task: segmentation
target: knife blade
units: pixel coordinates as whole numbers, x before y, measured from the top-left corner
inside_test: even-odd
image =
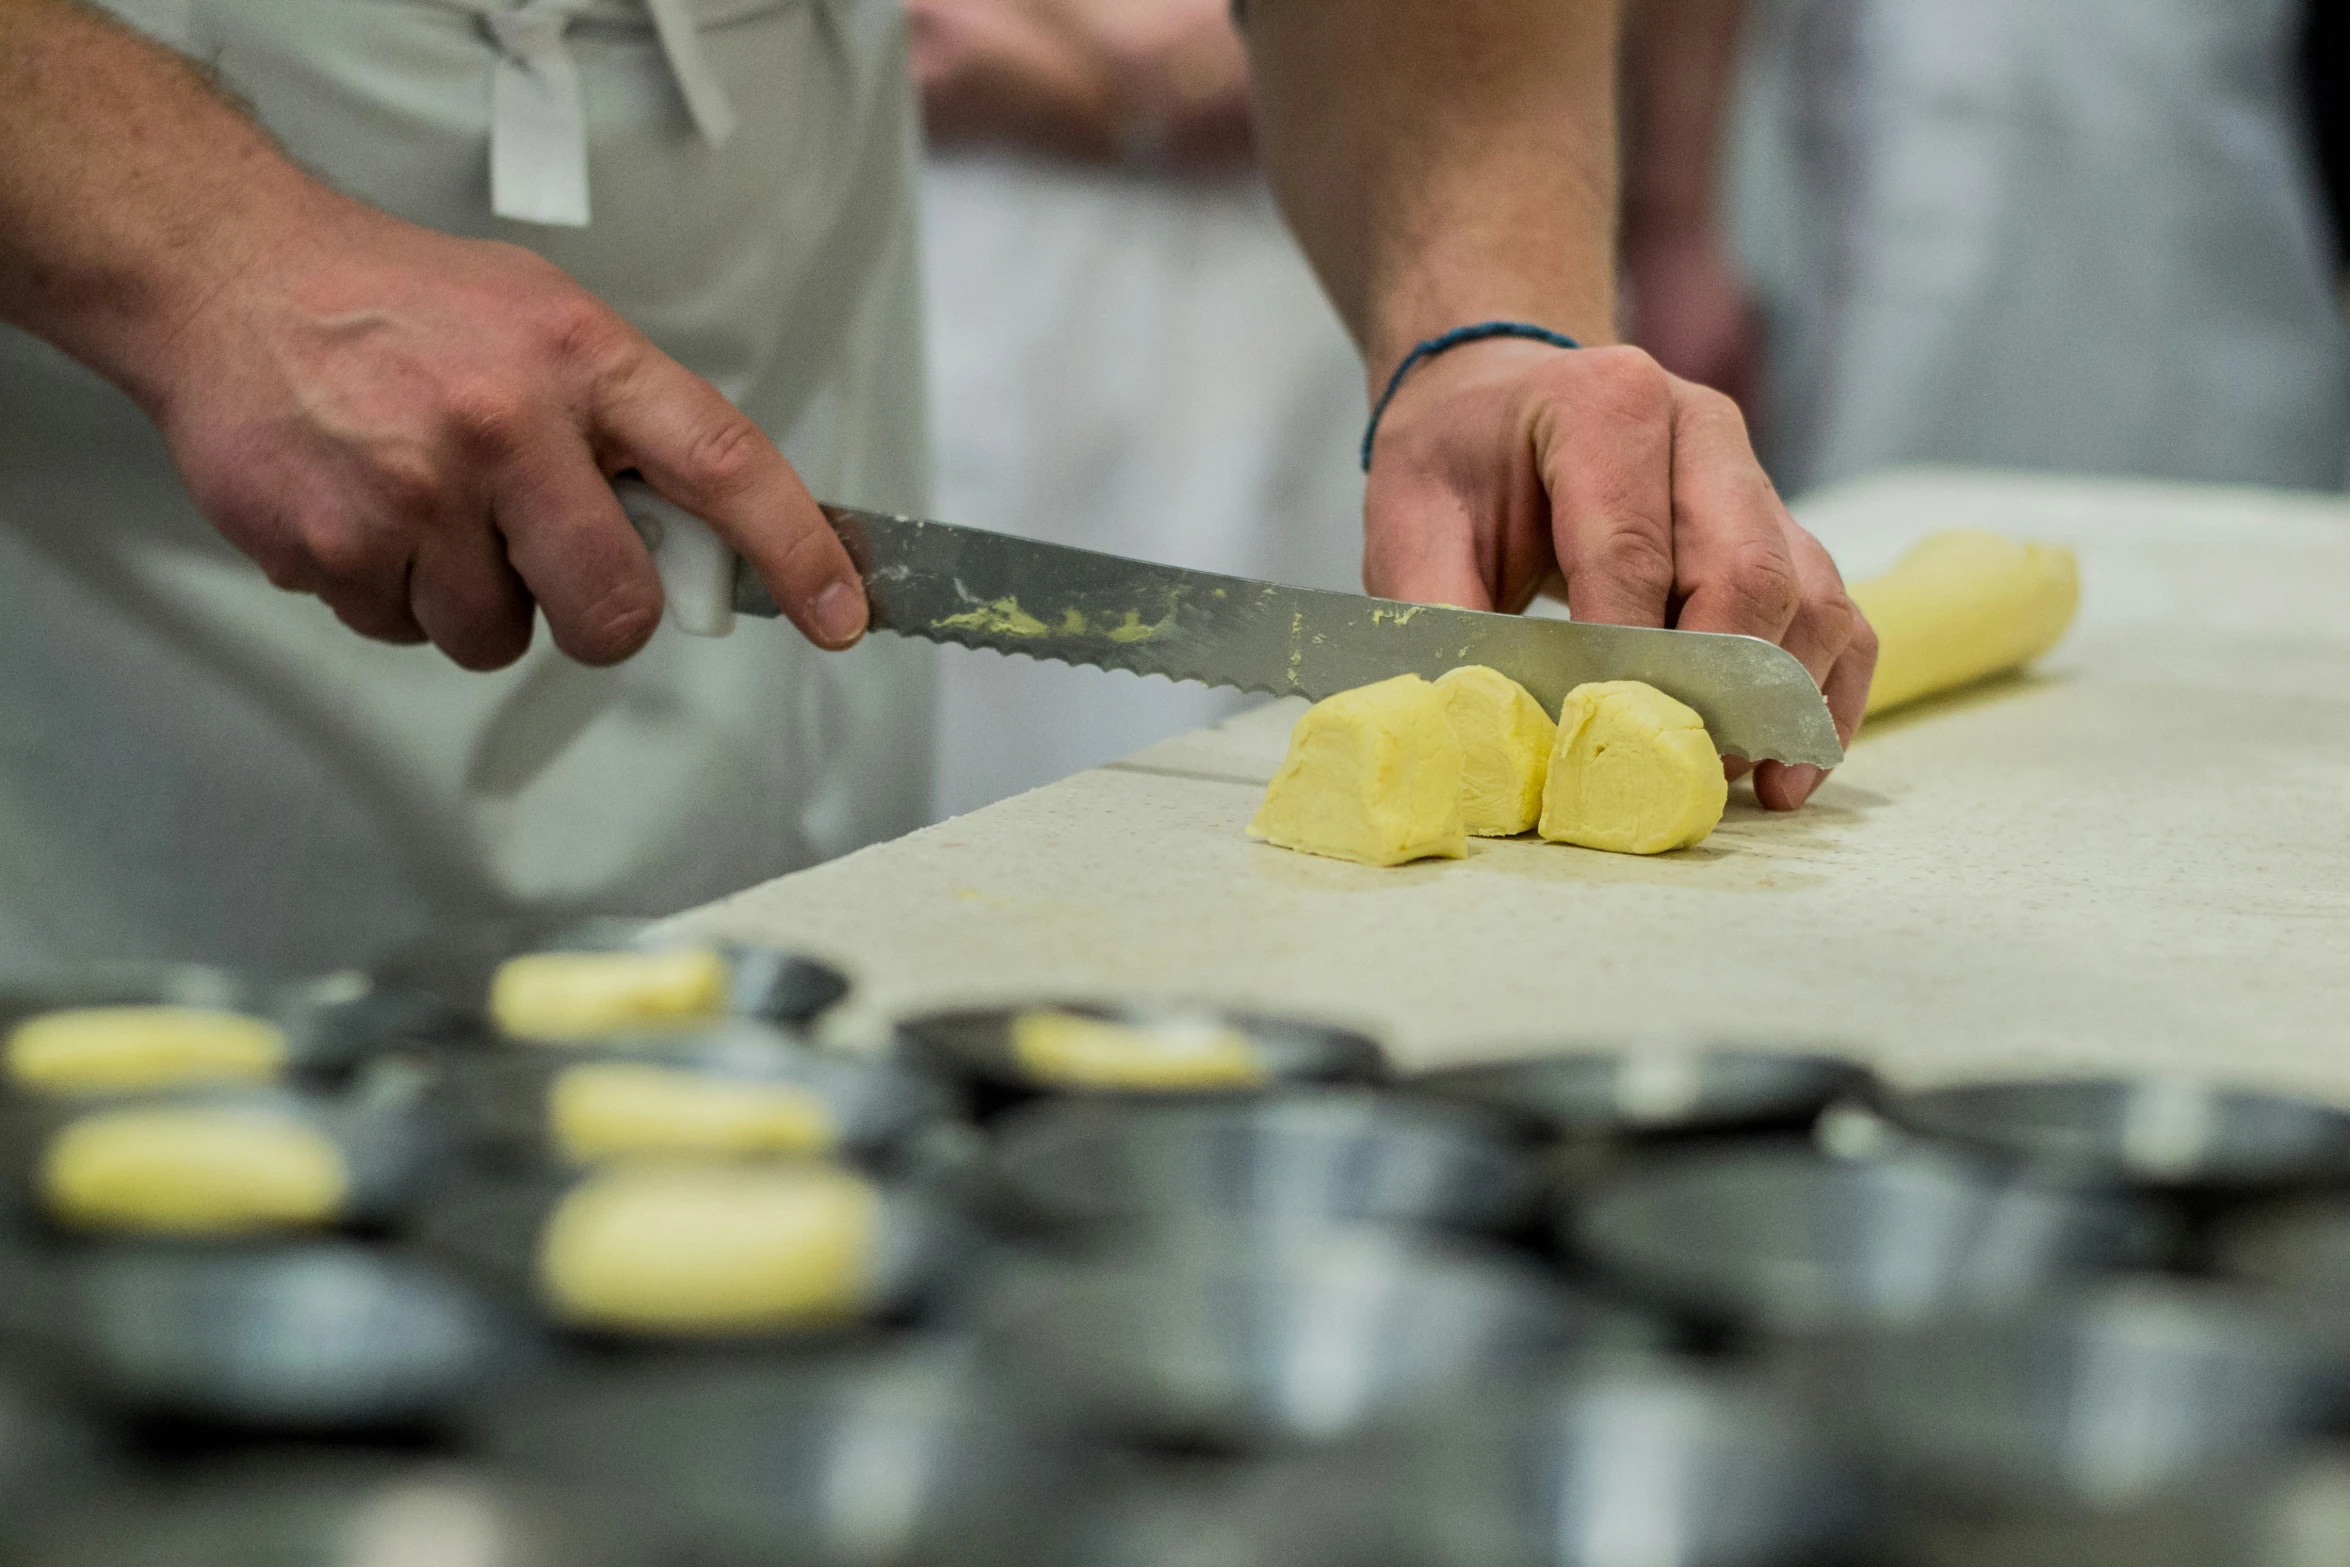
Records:
[[[1823,697],[1801,662],[1770,642],[1743,636],[1621,627],[1419,605],[1187,570],[991,532],[829,505],[824,510],[865,580],[874,630],[1043,659],[1314,700],[1407,672],[1431,679],[1464,664],[1486,664],[1518,681],[1553,714],[1571,689],[1588,681],[1627,679],[1648,682],[1696,709],[1724,754],[1833,767],[1844,755]],[[780,613],[755,573],[737,565],[734,609],[770,618]]]

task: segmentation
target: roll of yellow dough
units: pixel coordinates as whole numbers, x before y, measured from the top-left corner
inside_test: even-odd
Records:
[[[1138,1090],[1256,1086],[1269,1078],[1260,1050],[1247,1036],[1204,1020],[1171,1019],[1161,1023],[1122,1023],[1070,1013],[1045,1011],[1021,1014],[1012,1021],[1012,1053],[1025,1071],[1043,1081],[1070,1086]]]
[[[489,1001],[490,1016],[509,1036],[541,1042],[586,1041],[626,1033],[671,1030],[723,1014],[728,1002],[728,968],[721,954],[702,949],[684,948],[667,950],[533,953],[506,960],[493,977]]]
[[[1879,657],[1866,708],[1870,715],[2024,666],[2053,648],[2069,626],[2078,605],[2077,566],[2072,552],[2064,547],[2023,543],[1978,530],[1954,530],[1927,537],[1886,574],[1853,586],[1849,592],[1878,634]]]
[[[1539,818],[1556,727],[1524,686],[1486,666],[1467,666],[1448,672],[1435,682],[1463,756],[1462,805],[1466,832],[1473,836],[1513,836],[1533,830]]]
[[[138,1091],[201,1083],[245,1083],[273,1081],[288,1060],[289,1044],[283,1029],[265,1019],[232,1012],[169,1006],[121,1006],[64,1010],[38,1015],[17,1025],[8,1036],[6,1055],[10,1079],[26,1087],[57,1093]]]
[[[340,1215],[349,1195],[349,1177],[341,1151],[327,1135],[298,1118],[262,1110],[194,1106],[126,1108],[83,1116],[69,1123],[47,1144],[40,1170],[41,1195],[52,1218],[78,1228],[171,1235],[234,1234],[331,1222]]]
[[[1538,830],[1545,839],[1622,853],[1655,854],[1696,845],[1709,835],[1723,814],[1728,790],[1719,757],[1697,712],[1643,682],[1617,681],[1585,684],[1572,690],[1563,703]]]
[[[1308,709],[1292,731],[1288,751],[1247,831],[1250,836],[1284,848],[1384,867],[1426,857],[1461,858],[1468,852],[1462,804],[1463,757],[1439,691],[1418,676],[1406,675],[1334,695]]]
[[[722,1166],[619,1166],[590,1177],[563,1198],[545,1227],[538,1262],[541,1293],[551,1313],[575,1325],[612,1330],[670,1334],[722,1334],[853,1321],[874,1299],[882,1205],[874,1186],[850,1172],[820,1164],[780,1169]]]
[[[813,1154],[831,1151],[840,1132],[830,1103],[802,1085],[750,1081],[647,1064],[612,1062],[575,1066],[560,1073],[549,1088],[549,1132],[564,1156],[579,1162],[651,1154]]]

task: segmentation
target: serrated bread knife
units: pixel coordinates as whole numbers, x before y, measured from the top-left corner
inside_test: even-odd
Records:
[[[1400,674],[1436,677],[1459,665],[1486,664],[1515,679],[1554,714],[1571,688],[1589,681],[1632,679],[1649,683],[1693,707],[1724,754],[1833,767],[1844,755],[1822,694],[1797,658],[1768,642],[1752,637],[1620,627],[1411,604],[1192,571],[941,523],[827,505],[825,513],[865,580],[874,630],[1043,659],[1315,700]],[[676,625],[702,635],[723,635],[736,612],[772,618],[780,613],[762,583],[702,524],[634,480],[621,480],[624,507],[653,550]]]

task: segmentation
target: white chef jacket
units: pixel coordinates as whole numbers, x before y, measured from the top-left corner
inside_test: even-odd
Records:
[[[314,968],[366,955],[434,920],[510,912],[668,912],[920,824],[926,806],[932,665],[928,649],[879,637],[846,656],[816,653],[785,623],[752,622],[717,643],[662,630],[639,657],[607,671],[573,665],[544,636],[517,667],[488,677],[459,671],[434,651],[365,642],[314,599],[278,592],[194,510],[158,434],[121,393],[35,339],[0,329],[0,958],[146,953]],[[213,64],[295,157],[353,195],[436,229],[527,244],[557,263],[753,415],[823,497],[895,510],[921,508],[927,487],[912,170],[916,143],[899,18],[883,0],[662,0],[670,42],[637,0],[534,0],[522,25],[479,15],[504,0],[118,0],[122,10]],[[674,47],[680,18],[699,31],[700,51]]]
[[[2297,0],[1792,0],[1784,96],[1793,113],[1789,183],[1747,190],[1793,245],[1782,266],[1791,308],[1778,319],[1773,404],[1779,478],[1794,491],[1895,462],[1948,461],[2325,488],[2340,486],[2350,445],[2350,355],[2293,78]]]

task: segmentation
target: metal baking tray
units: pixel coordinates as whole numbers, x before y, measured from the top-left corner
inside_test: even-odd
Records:
[[[62,1316],[49,1337],[61,1345],[73,1378],[98,1403],[134,1418],[299,1433],[412,1429],[445,1423],[487,1384],[528,1364],[528,1346],[514,1324],[440,1269],[380,1248],[338,1240],[294,1244],[202,1248],[128,1243],[94,1249],[71,1262],[57,1300]]]
[[[1754,1375],[1690,1363],[1653,1360],[1594,1365],[1570,1362],[1497,1384],[1472,1386],[1437,1416],[1399,1436],[1401,1459],[1390,1474],[1374,1474],[1389,1534],[1405,1559],[1453,1567],[1610,1567],[1633,1563],[1683,1567],[1852,1567],[1867,1561],[1878,1521],[1863,1465],[1796,1402]]]
[[[49,968],[0,978],[0,1038],[21,1022],[47,1012],[98,1007],[167,1006],[241,1013],[271,1021],[284,1031],[288,1045],[287,1077],[294,1080],[332,1078],[375,1055],[410,1044],[431,1025],[432,1013],[411,998],[379,987],[358,970],[291,979],[204,965],[149,962],[110,962]],[[0,1094],[37,1095],[0,1076]]]
[[[1914,1147],[1863,1159],[1838,1159],[1801,1142],[1771,1142],[1669,1153],[1636,1163],[1576,1199],[1561,1222],[1562,1243],[1623,1287],[1711,1325],[1800,1334],[1924,1319],[1952,1311],[2026,1299],[2079,1276],[2164,1261],[2176,1245],[2175,1229],[2160,1206],[2127,1194],[2043,1186],[1996,1165]]]
[[[1663,1343],[1666,1331],[1653,1319],[1575,1291],[1547,1270],[1514,1254],[1369,1226],[1312,1229],[1205,1223],[1157,1230],[1135,1244],[1074,1259],[1026,1258],[1000,1269],[979,1297],[981,1340],[1002,1371],[1058,1417],[1116,1440],[1173,1449],[1247,1453],[1332,1442],[1365,1432],[1456,1382],[1576,1345],[1643,1346]]]
[[[1870,1101],[1879,1093],[1875,1073],[1856,1060],[1828,1053],[1718,1045],[1659,1044],[1489,1062],[1424,1072],[1402,1080],[1400,1086],[1413,1093],[1482,1106],[1518,1119],[1533,1135],[1550,1138],[1616,1137],[1806,1129],[1826,1107],[1844,1100]]]
[[[151,1108],[214,1109],[279,1117],[313,1127],[339,1151],[349,1183],[342,1206],[323,1225],[361,1231],[380,1230],[400,1217],[437,1175],[448,1144],[424,1103],[426,1076],[399,1062],[384,1062],[339,1088],[196,1089],[89,1100],[48,1098],[0,1103],[0,1195],[24,1223],[63,1234],[146,1233],[74,1229],[48,1212],[40,1191],[41,1169],[53,1140],[74,1123],[92,1117]],[[249,1229],[221,1233],[250,1236]]]
[[[570,1162],[550,1134],[548,1094],[558,1075],[574,1067],[603,1062],[626,1062],[694,1074],[716,1082],[798,1086],[820,1097],[829,1109],[838,1135],[835,1145],[818,1153],[884,1164],[923,1129],[956,1111],[955,1096],[941,1081],[900,1062],[816,1046],[765,1023],[732,1019],[709,1029],[657,1043],[616,1043],[554,1049],[525,1046],[453,1056],[447,1063],[439,1095],[451,1125],[470,1150],[496,1162],[556,1165]]]
[[[2072,1501],[2111,1506],[2139,1501],[2191,1481],[2269,1461],[2311,1441],[2350,1408],[2350,1368],[2342,1356],[2243,1294],[2206,1282],[2152,1275],[2104,1280],[2010,1309],[1957,1315],[1904,1331],[1857,1334],[1804,1346],[1786,1359],[1792,1373],[1865,1444],[1907,1505],[2010,1512]]]
[[[1537,1192],[1533,1176],[1507,1125],[1489,1113],[1351,1087],[1306,1087],[1241,1098],[1074,1097],[1044,1100],[1011,1112],[998,1122],[983,1185],[1025,1220],[1056,1226],[1188,1216],[1285,1215],[1309,1219],[1377,1221],[1482,1231],[1505,1231],[1529,1217]]]
[[[1916,1134],[2016,1158],[2075,1179],[2100,1178],[2160,1188],[2267,1189],[2350,1177],[2350,1113],[2309,1099],[2226,1088],[2186,1077],[2148,1076],[2069,1080],[1987,1082],[1925,1089],[1891,1096],[1882,1107],[1889,1120]]]
[[[673,935],[651,921],[600,918],[563,921],[511,920],[445,928],[396,951],[377,966],[376,979],[387,991],[419,994],[434,1001],[480,1036],[495,1035],[485,1015],[491,982],[506,959],[532,952],[696,948],[718,952],[730,966],[729,1010],[732,1015],[799,1029],[810,1026],[848,995],[851,983],[840,971],[813,958],[726,940],[701,941]]]
[[[1092,1097],[1211,1097],[1263,1091],[1259,1088],[1088,1088],[1040,1078],[1025,1070],[1012,1047],[1012,1030],[1019,1017],[1043,1013],[1066,1014],[1145,1029],[1172,1023],[1226,1028],[1249,1040],[1258,1050],[1268,1085],[1315,1082],[1379,1082],[1387,1077],[1386,1056],[1377,1041],[1365,1034],[1324,1024],[1182,1002],[1112,1005],[1084,1001],[1041,999],[1026,1005],[936,1012],[900,1020],[895,1037],[910,1057],[966,1081],[983,1113],[1044,1095],[1080,1095]]]
[[[826,1353],[713,1357],[672,1356],[544,1382],[484,1409],[480,1440],[502,1465],[577,1494],[630,1497],[695,1541],[697,1567],[893,1567],[920,1562],[975,1567],[1034,1567],[1049,1560],[1065,1514],[1086,1490],[1084,1460],[998,1395],[966,1343],[919,1341],[848,1344]]]
[[[548,1308],[539,1288],[538,1267],[542,1234],[556,1207],[587,1173],[541,1172],[509,1175],[479,1174],[448,1183],[415,1212],[407,1231],[414,1244],[476,1282],[509,1309],[527,1313],[568,1341],[595,1346],[637,1343],[752,1347],[780,1342],[824,1342],[855,1332],[856,1325],[786,1325],[745,1333],[629,1331],[566,1324]],[[858,1324],[904,1323],[942,1305],[974,1258],[977,1240],[956,1214],[927,1191],[900,1183],[876,1181],[882,1200],[873,1295]]]
[[[11,1560],[23,1567],[686,1567],[686,1555],[608,1499],[553,1492],[456,1462],[310,1456],[257,1461],[121,1498],[50,1526],[39,1542]]]

